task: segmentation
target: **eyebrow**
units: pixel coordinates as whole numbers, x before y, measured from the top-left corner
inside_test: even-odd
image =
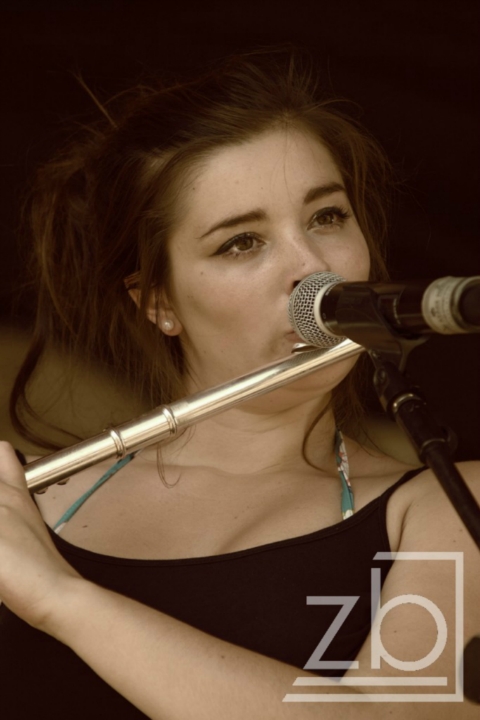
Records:
[[[215,232],[220,229],[227,228],[231,228],[245,223],[261,221],[267,219],[267,213],[261,209],[256,209],[249,212],[228,217],[213,226],[198,238],[202,239]],[[309,190],[304,197],[303,204],[306,205],[314,201],[337,192],[346,192],[345,187],[336,181],[330,183],[314,187]]]

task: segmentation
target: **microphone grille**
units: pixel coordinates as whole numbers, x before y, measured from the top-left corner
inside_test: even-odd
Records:
[[[318,293],[330,285],[345,281],[343,277],[330,272],[319,272],[310,275],[303,279],[296,287],[290,296],[288,309],[289,321],[296,333],[307,343],[319,347],[334,347],[345,339],[339,336],[333,336],[321,330],[314,314],[314,306]]]

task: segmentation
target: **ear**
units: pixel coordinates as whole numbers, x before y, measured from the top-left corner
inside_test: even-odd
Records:
[[[150,321],[159,327],[163,333],[169,336],[174,336],[179,335],[184,329],[167,299],[163,290],[159,292],[153,288],[149,294],[147,305],[147,316]],[[132,288],[127,291],[139,309],[141,302],[141,294],[139,288]]]

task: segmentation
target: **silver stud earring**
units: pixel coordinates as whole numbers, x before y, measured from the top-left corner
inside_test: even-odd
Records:
[[[168,319],[167,319],[163,321],[162,326],[163,330],[166,332],[170,331],[173,329],[174,325],[173,321]]]

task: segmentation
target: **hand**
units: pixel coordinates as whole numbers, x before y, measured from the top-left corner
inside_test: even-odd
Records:
[[[28,491],[23,470],[10,443],[0,442],[0,598],[10,610],[34,627],[49,632],[49,625],[64,591],[73,578],[81,578],[78,574],[64,559],[58,552],[53,543],[42,519]]]

